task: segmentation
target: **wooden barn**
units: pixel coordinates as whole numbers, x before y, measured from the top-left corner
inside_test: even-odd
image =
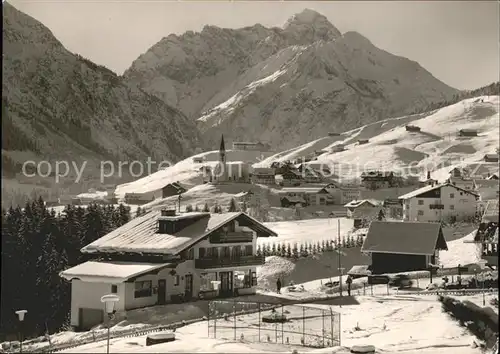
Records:
[[[369,142],[369,139],[359,139],[358,142],[359,145],[366,144]]]
[[[459,132],[459,136],[469,137],[473,137],[478,136],[478,134],[477,130],[473,129],[461,129]]]
[[[168,184],[162,188],[161,193],[162,191],[162,198],[166,198],[171,196],[178,195],[185,193],[188,189],[186,188],[178,182],[174,182]]]
[[[417,126],[411,125],[406,125],[406,131],[413,132],[420,132],[421,130],[421,128]]]
[[[411,271],[424,270],[428,269],[430,264],[438,264],[439,250],[447,250],[447,244],[440,223],[408,222],[395,222],[373,221],[369,229],[361,251],[371,255],[371,266],[372,274],[394,273]]]
[[[499,158],[498,154],[486,154],[483,159],[484,159],[484,162],[499,162]]]

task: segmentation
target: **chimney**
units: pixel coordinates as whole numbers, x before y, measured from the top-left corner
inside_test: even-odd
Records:
[[[162,209],[161,212],[161,216],[176,216],[176,210],[174,209]]]

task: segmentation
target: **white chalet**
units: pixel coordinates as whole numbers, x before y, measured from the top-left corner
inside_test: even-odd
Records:
[[[150,212],[134,219],[81,249],[81,253],[94,255],[96,260],[89,261],[61,272],[60,276],[71,282],[71,325],[81,329],[88,329],[97,324],[102,323],[104,316],[103,305],[100,301],[101,296],[115,292],[119,297],[116,316],[125,315],[127,310],[173,302],[183,302],[195,299],[255,294],[257,282],[256,267],[264,264],[264,257],[256,254],[257,237],[277,236],[277,234],[243,212],[215,214],[195,212],[176,215],[175,210],[163,210]]]
[[[449,183],[433,185],[426,186],[401,196],[397,199],[403,200],[403,220],[407,221],[438,222],[446,218],[454,216],[460,218],[474,216],[477,210],[477,202],[479,195],[471,191],[469,191]]]

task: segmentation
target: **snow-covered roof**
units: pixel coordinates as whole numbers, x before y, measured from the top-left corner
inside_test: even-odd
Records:
[[[318,193],[324,190],[326,191],[324,186],[322,187],[296,187],[284,188],[280,190],[280,193]]]
[[[249,227],[267,236],[278,236],[275,232],[269,229],[253,218],[242,212],[233,212],[217,214],[202,213],[198,212],[189,213],[185,213],[178,217],[188,218],[189,217],[197,219],[193,221],[190,225],[173,234],[158,233],[158,221],[161,217],[161,211],[152,211],[144,215],[133,219],[126,224],[111,232],[81,249],[82,252],[87,253],[101,252],[106,253],[122,252],[143,253],[163,254],[176,255],[204,238],[214,231],[232,220],[239,218],[245,218]]]
[[[145,263],[125,262],[109,261],[105,262],[97,261],[89,261],[63,271],[58,274],[67,280],[71,280],[77,278],[83,280],[87,280],[91,278],[94,280],[100,280],[104,282],[119,283],[123,282],[131,278],[153,271],[172,266],[172,263]]]
[[[409,193],[403,195],[398,198],[401,199],[410,199],[414,197],[416,197],[422,194],[433,190],[440,189],[441,187],[448,186],[452,187],[463,192],[465,192],[473,195],[478,196],[476,193],[469,191],[452,184],[448,183],[443,183],[445,184],[431,185],[425,186]]]
[[[349,208],[355,208],[359,207],[364,204],[367,203],[375,207],[380,205],[383,204],[383,201],[380,201],[372,199],[365,199],[363,200],[354,200],[344,205],[344,207]]]

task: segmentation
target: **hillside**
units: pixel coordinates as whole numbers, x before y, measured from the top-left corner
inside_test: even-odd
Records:
[[[199,137],[195,124],[178,110],[169,106],[162,101],[125,81],[109,70],[65,49],[47,28],[31,17],[19,11],[8,3],[3,3],[3,74],[2,107],[2,162],[9,170],[5,176],[14,177],[20,170],[20,164],[27,160],[63,160],[80,164],[88,160],[85,179],[99,178],[99,161],[144,160],[148,157],[157,161],[167,160],[176,161],[193,153]],[[75,180],[68,176],[71,183]]]
[[[409,166],[421,172],[415,173],[425,178],[425,171],[430,170],[434,179],[442,180],[446,179],[451,168],[459,165],[480,162],[485,154],[494,153],[499,144],[499,96],[481,96],[462,101],[432,112],[384,120],[376,123],[369,124],[334,137],[325,137],[274,155],[254,165],[254,167],[265,167],[276,161],[294,160],[307,156],[317,150],[326,150],[310,164],[325,164],[335,174],[345,179],[357,178],[363,170],[388,169],[403,171]],[[477,129],[478,137],[458,137],[459,129]],[[413,125],[421,128],[420,132],[407,132],[405,125]],[[333,148],[341,144],[345,146],[345,151],[333,152]],[[360,145],[357,139],[369,139],[368,143]],[[491,163],[491,171],[498,170],[498,164]]]
[[[214,147],[222,132],[232,140],[258,140],[266,142],[276,149],[285,149],[319,137],[327,131],[343,131],[392,116],[397,116],[421,109],[433,102],[447,100],[460,92],[439,81],[417,63],[391,54],[376,47],[358,32],[348,32],[343,34],[322,15],[307,9],[293,17],[281,28],[266,28],[260,25],[238,29],[225,29],[206,25],[200,33],[189,31],[181,36],[171,35],[164,38],[136,60],[124,74],[126,79],[181,110],[189,117],[197,120],[206,147]]]
[[[324,149],[331,152],[326,152],[310,163],[327,165],[334,174],[338,174],[344,180],[358,178],[363,169],[391,169],[403,172],[410,165],[420,177],[425,178],[425,168],[429,169],[433,178],[442,181],[448,177],[449,170],[456,166],[478,162],[488,153],[494,153],[499,144],[499,96],[482,96],[471,99],[467,99],[435,111],[422,114],[388,119],[352,130],[335,137],[324,137],[294,148],[271,155],[257,152],[227,150],[227,161],[245,161],[253,163],[253,167],[269,167],[273,162],[299,159],[317,150]],[[186,193],[182,203],[202,204],[208,202],[211,206],[216,199],[221,203],[228,203],[232,196],[251,187],[240,184],[221,186],[200,185],[202,180],[201,163],[193,163],[193,158],[188,158],[175,165],[141,179],[117,186],[117,194],[122,198],[126,193],[154,191],[171,182],[180,181],[194,188]],[[195,155],[195,157],[205,157],[207,165],[214,165],[219,157],[216,150]],[[176,197],[156,200],[147,207],[159,208],[164,205],[172,205],[176,203]],[[480,134],[476,137],[458,137],[458,130],[466,128],[477,129]],[[406,124],[422,127],[419,133],[405,131]],[[330,149],[339,144],[345,144],[346,151],[333,153]],[[498,164],[485,162],[484,166],[498,172]],[[370,140],[367,144],[359,145],[357,140],[361,138]]]

